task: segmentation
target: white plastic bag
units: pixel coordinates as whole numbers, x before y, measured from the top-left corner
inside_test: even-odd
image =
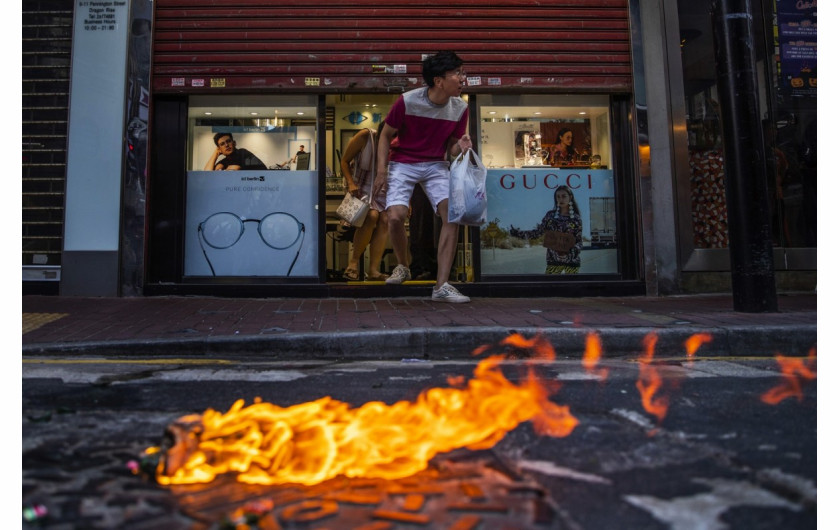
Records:
[[[471,149],[461,154],[452,162],[450,169],[450,185],[448,210],[449,222],[463,225],[480,226],[486,223],[487,215],[486,180],[487,170],[475,152]]]

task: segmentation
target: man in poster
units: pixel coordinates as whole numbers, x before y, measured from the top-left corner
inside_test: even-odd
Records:
[[[214,135],[214,142],[216,149],[208,160],[204,167],[204,171],[219,170],[266,170],[267,168],[263,162],[251,152],[245,149],[236,147],[236,144],[231,133],[222,132]]]

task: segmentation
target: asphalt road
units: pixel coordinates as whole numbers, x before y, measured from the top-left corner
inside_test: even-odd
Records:
[[[396,522],[381,505],[338,501],[334,513],[307,523],[293,502],[319,495],[326,507],[323,490],[295,491],[305,497],[288,497],[290,490],[246,487],[225,481],[192,487],[162,487],[129,469],[147,447],[161,444],[166,427],[183,415],[211,409],[226,411],[240,397],[249,405],[255,398],[284,407],[328,396],[357,407],[372,401],[412,401],[427,388],[448,387],[452,375],[471,379],[477,362],[416,360],[348,362],[243,362],[226,359],[62,359],[53,357],[24,359],[22,391],[23,431],[23,507],[43,506],[46,511],[23,528],[185,528],[223,528],[222,521],[254,499],[274,498],[274,509],[260,519],[263,529],[275,521],[284,528],[396,528],[721,529],[817,528],[817,380],[802,380],[802,395],[770,406],[759,398],[783,381],[777,361],[771,358],[660,358],[650,364],[638,359],[606,359],[597,365],[607,376],[586,370],[578,360],[539,362],[534,367],[544,379],[560,384],[550,400],[567,407],[579,423],[566,437],[538,436],[531,421],[519,424],[490,449],[437,456],[432,464],[436,471],[464,461],[482,469],[478,481],[488,492],[481,504],[444,509],[441,503],[459,492],[421,494],[427,505],[417,512],[427,522]],[[637,384],[641,371],[654,368],[664,382],[656,397],[669,399],[663,420],[644,410]],[[513,383],[523,382],[527,360],[510,358],[501,365],[502,373]],[[537,501],[522,504],[521,492],[528,490]],[[487,469],[506,470],[501,476],[489,476]],[[503,485],[507,495],[496,496]]]

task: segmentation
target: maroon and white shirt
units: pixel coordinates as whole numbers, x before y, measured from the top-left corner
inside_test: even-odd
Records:
[[[398,143],[392,143],[390,161],[404,163],[413,163],[445,160],[446,150],[450,138],[460,139],[466,132],[468,115],[466,103],[460,98],[452,97],[442,105],[435,104],[428,97],[429,87],[421,87],[402,94],[393,106],[385,119],[386,123],[397,130]]]

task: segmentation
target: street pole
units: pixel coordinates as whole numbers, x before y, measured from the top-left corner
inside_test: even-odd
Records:
[[[773,259],[773,249],[765,161],[765,153],[759,108],[755,48],[750,0],[712,0],[712,18],[716,66],[724,144],[724,159],[732,287],[735,310],[745,312],[774,312],[778,310]]]

